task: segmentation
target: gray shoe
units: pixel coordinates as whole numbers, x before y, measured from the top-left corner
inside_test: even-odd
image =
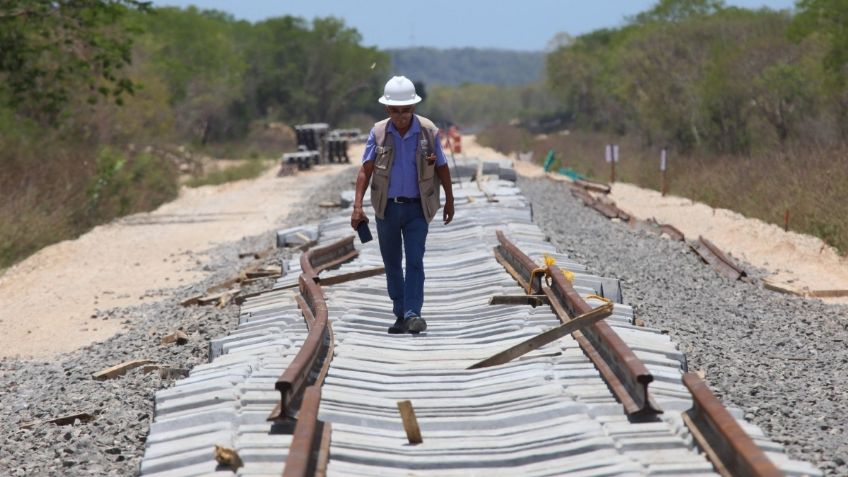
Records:
[[[425,331],[427,328],[426,320],[417,315],[412,314],[406,317],[406,325],[409,332],[414,333],[419,333]]]

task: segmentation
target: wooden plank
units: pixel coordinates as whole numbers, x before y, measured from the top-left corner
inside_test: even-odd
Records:
[[[318,453],[315,475],[315,477],[325,477],[326,475],[329,461],[331,440],[332,427],[332,423],[326,422],[323,426],[321,441]]]
[[[490,296],[489,305],[530,305],[534,307],[549,303],[548,296],[544,295],[495,295],[491,297]]]
[[[50,423],[61,426],[73,424],[77,419],[82,423],[88,423],[96,417],[92,414],[87,412],[80,412],[63,416],[42,421],[39,420],[23,422],[18,426],[22,429],[29,429],[43,424]]]
[[[369,277],[384,274],[385,272],[385,267],[381,266],[364,270],[342,274],[339,274],[327,277],[316,277],[316,281],[322,286],[333,285],[346,282]]]
[[[198,299],[196,303],[199,305],[207,305],[215,303],[220,303],[222,298],[228,299],[237,294],[242,290],[239,288],[233,288],[228,290],[213,294],[204,296]]]
[[[188,342],[188,337],[186,333],[180,330],[178,330],[165,336],[161,340],[162,344],[177,343],[179,346]]]
[[[848,297],[848,290],[814,290],[807,293],[810,297],[823,298],[833,298]]]
[[[274,276],[278,277],[282,276],[282,267],[278,265],[274,266],[269,266],[264,268],[258,269],[250,269],[244,272],[248,279],[257,278],[270,277]]]
[[[409,444],[419,444],[423,442],[419,426],[410,400],[405,400],[403,401],[398,401],[397,404],[408,440]]]
[[[552,329],[542,333],[532,338],[494,355],[467,368],[468,369],[478,369],[503,364],[539,348],[560,338],[599,321],[611,315],[613,310],[613,306],[610,302],[603,305],[579,316],[570,321]]]
[[[848,290],[810,290],[794,288],[786,284],[780,283],[764,278],[762,282],[765,288],[770,290],[792,295],[819,298],[837,298],[848,297]]]
[[[784,284],[780,283],[764,278],[762,282],[765,288],[772,291],[799,296],[803,296],[804,294],[802,291]]]
[[[104,369],[93,374],[92,377],[96,380],[102,380],[115,378],[125,374],[128,371],[141,366],[155,362],[153,360],[143,359],[141,360],[135,360],[127,361],[111,367]]]

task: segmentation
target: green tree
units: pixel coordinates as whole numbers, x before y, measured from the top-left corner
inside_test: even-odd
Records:
[[[708,16],[716,13],[724,8],[724,2],[721,0],[659,0],[655,6],[650,10],[639,14],[634,19],[635,23],[666,22],[677,22],[699,16]]]
[[[70,98],[82,89],[90,102],[96,102],[99,97],[110,97],[120,102],[123,94],[133,92],[134,85],[123,73],[123,68],[131,62],[132,37],[119,23],[129,10],[146,10],[149,3],[131,0],[20,0],[0,2],[0,97],[19,112],[47,123],[55,123]]]
[[[227,136],[229,130],[236,127],[229,112],[234,102],[241,99],[243,79],[247,67],[237,33],[247,23],[235,21],[230,15],[214,11],[201,11],[193,7],[183,10],[172,8],[161,8],[142,19],[146,34],[140,40],[153,68],[169,87],[171,97],[170,101],[176,112],[178,127],[203,145],[211,139],[221,139]]]
[[[826,86],[830,104],[838,123],[838,128],[841,136],[848,134],[848,78],[848,27],[848,3],[843,0],[798,0],[796,6],[798,12],[794,20],[791,31],[793,39],[799,42],[806,39],[823,42],[826,46],[826,52],[822,60],[822,64],[826,74]]]
[[[374,99],[385,81],[388,68],[388,56],[374,49],[360,46],[361,37],[355,29],[346,27],[341,20],[334,18],[317,18],[310,25],[302,19],[294,17],[280,17],[257,23],[248,48],[249,72],[245,86],[251,107],[261,115],[284,121],[322,121],[337,123],[349,112],[373,109]]]
[[[841,86],[845,86],[846,80],[845,75],[848,64],[848,19],[848,3],[843,0],[798,0],[796,7],[798,11],[793,24],[792,33],[795,39],[799,40],[807,36],[816,35],[824,37],[829,47],[824,63],[834,80]]]

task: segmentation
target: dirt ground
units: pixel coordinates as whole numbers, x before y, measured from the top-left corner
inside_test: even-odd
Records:
[[[211,273],[203,270],[204,265],[214,263],[215,258],[204,252],[217,244],[274,230],[300,198],[308,194],[313,180],[334,166],[319,166],[292,176],[278,178],[276,165],[256,179],[190,189],[184,187],[177,199],[149,213],[135,214],[95,228],[77,239],[58,243],[46,248],[7,270],[0,278],[0,356],[45,359],[109,337],[121,329],[120,319],[101,320],[96,316],[99,311],[157,301],[148,291],[179,287],[201,280]],[[350,147],[351,158],[361,156],[362,144]]]
[[[746,217],[727,209],[717,209],[677,196],[662,197],[659,192],[645,189],[626,183],[614,183],[610,196],[620,208],[641,220],[654,218],[659,222],[675,226],[690,240],[703,236],[733,257],[770,272],[769,280],[782,288],[789,288],[800,294],[823,290],[848,290],[848,258],[842,257],[832,248],[818,238],[784,230],[778,226]],[[472,157],[503,157],[495,151],[478,145],[473,136],[463,136],[464,153]],[[519,174],[534,177],[547,175],[538,164],[512,159]],[[827,303],[848,303],[848,298],[823,298]],[[552,179],[567,181],[565,176],[548,174]]]

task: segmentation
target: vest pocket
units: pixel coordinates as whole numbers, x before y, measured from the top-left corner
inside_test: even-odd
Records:
[[[391,148],[379,147],[377,153],[375,160],[375,169],[379,171],[388,171],[389,164],[391,156]]]
[[[426,219],[429,223],[435,215],[440,206],[437,190],[437,186],[432,179],[425,181],[419,181],[419,189],[422,207]]]
[[[426,164],[426,160],[422,160],[423,165],[423,169],[420,173],[420,179],[423,180],[425,179],[430,181],[433,177],[435,168],[435,163],[432,165]]]

